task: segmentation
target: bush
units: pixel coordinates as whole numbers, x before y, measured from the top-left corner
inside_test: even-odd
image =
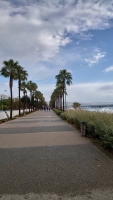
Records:
[[[93,121],[88,121],[87,124],[87,134],[92,135],[90,136],[95,137],[95,125]]]
[[[75,119],[74,117],[73,122],[76,126],[76,128],[80,129],[81,127],[81,120],[80,120],[76,118]]]
[[[106,131],[103,135],[101,135],[100,139],[102,140],[103,144],[103,145],[105,148],[111,150],[109,151],[113,151],[113,130],[111,129],[107,130]]]
[[[63,112],[62,111],[57,109],[53,109],[56,114],[59,115]]]
[[[104,147],[108,149],[113,151],[113,114],[107,113],[94,112],[81,110],[69,110],[67,111],[59,114],[62,119],[69,121],[68,122],[74,123],[78,130],[79,129],[80,129],[82,120],[87,122],[87,134],[92,137],[97,138],[101,140]]]
[[[60,117],[64,120],[66,120],[66,116],[64,112],[63,111],[60,115]]]

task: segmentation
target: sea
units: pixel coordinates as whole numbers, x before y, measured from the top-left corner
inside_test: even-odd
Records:
[[[94,112],[102,112],[113,113],[113,103],[109,102],[103,102],[105,103],[102,102],[94,103],[90,102],[92,103],[81,103],[80,109],[82,110],[86,110]],[[71,102],[67,102],[66,104],[66,108],[67,110],[70,109],[74,110],[74,108],[72,106],[73,103]]]

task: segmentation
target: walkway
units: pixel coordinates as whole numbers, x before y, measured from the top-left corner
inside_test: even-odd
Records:
[[[91,144],[89,139],[81,136],[81,134],[66,122],[62,120],[52,111],[38,111],[26,116],[0,125],[0,193],[1,195],[0,200],[4,199],[5,194],[11,195],[12,198],[15,195],[14,199],[19,200],[22,194],[21,199],[49,199],[51,196],[51,199],[83,199],[81,200],[90,199],[104,199],[108,200],[113,199],[113,162],[103,154],[95,147]],[[9,199],[10,196],[5,196],[5,199]]]

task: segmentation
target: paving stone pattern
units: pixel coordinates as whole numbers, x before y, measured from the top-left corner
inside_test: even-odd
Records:
[[[6,123],[0,125],[0,192],[1,196],[0,199],[18,199],[38,199],[35,195],[42,195],[39,199],[81,199],[81,195],[83,195],[84,199],[99,199],[100,197],[104,199],[109,196],[108,200],[112,199],[113,193],[113,162],[96,148],[91,143],[89,139],[80,135],[82,134],[60,118],[52,111],[48,112],[42,111],[38,111],[31,114],[13,121]],[[54,117],[55,121],[52,121]]]

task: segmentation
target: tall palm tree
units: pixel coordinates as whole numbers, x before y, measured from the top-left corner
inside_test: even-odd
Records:
[[[35,98],[37,99],[37,103],[36,107],[38,110],[38,100],[42,100],[43,98],[43,94],[39,91],[36,90],[35,93]]]
[[[25,113],[25,94],[27,94],[27,85],[25,81],[24,81],[21,83],[20,90],[23,91],[24,97],[24,104],[23,109]]]
[[[16,78],[18,79],[18,83],[19,95],[19,117],[20,115],[20,95],[21,85],[21,81],[23,81],[27,80],[27,78],[28,74],[26,70],[24,70],[24,68],[19,65],[18,64],[16,71]]]
[[[38,88],[37,84],[31,81],[28,81],[27,84],[27,88],[30,92],[30,100],[32,105],[33,103],[33,111],[34,109],[34,93],[37,88]]]
[[[52,107],[53,108],[58,108],[59,92],[58,87],[55,89],[54,90],[51,96],[50,104]]]
[[[72,76],[70,72],[66,72],[68,71],[65,69],[64,70],[60,70],[59,74],[58,75],[57,74],[55,78],[57,79],[56,86],[61,85],[62,85],[63,95],[63,112],[64,110],[64,93],[65,95],[65,106],[66,104],[66,85],[68,85],[72,84]]]
[[[0,74],[4,76],[5,77],[9,77],[9,80],[10,94],[11,99],[10,104],[10,119],[12,119],[12,94],[13,80],[17,78],[15,77],[16,71],[16,69],[18,65],[18,64],[17,60],[15,63],[13,60],[14,59],[9,59],[11,60],[5,61],[7,60],[3,61],[3,66],[1,70],[0,69]]]

